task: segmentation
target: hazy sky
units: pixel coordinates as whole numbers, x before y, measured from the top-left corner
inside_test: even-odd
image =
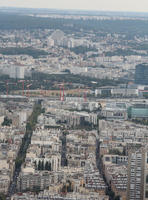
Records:
[[[78,9],[93,10],[97,10],[116,11],[131,11],[148,12],[148,0],[0,0],[0,7],[4,6],[23,7],[42,8],[48,8],[67,9]]]

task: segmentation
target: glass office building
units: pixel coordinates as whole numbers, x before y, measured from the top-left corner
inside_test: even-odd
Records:
[[[142,64],[140,64],[136,66],[135,77],[135,83],[138,84],[144,85],[148,85],[148,64],[144,63]]]
[[[128,111],[128,116],[131,118],[148,118],[148,105],[146,104],[135,104],[135,105],[129,108]]]

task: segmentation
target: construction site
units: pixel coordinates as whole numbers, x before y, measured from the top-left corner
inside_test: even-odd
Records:
[[[11,95],[18,95],[24,97],[54,97],[59,99],[62,101],[64,101],[66,97],[80,97],[84,99],[84,101],[87,101],[87,96],[91,95],[90,88],[86,87],[87,88],[76,88],[72,89],[68,88],[68,84],[65,84],[63,83],[54,85],[54,88],[58,88],[56,89],[51,89],[47,90],[43,89],[31,89],[32,83],[31,83],[28,81],[22,80],[20,80],[16,82],[5,81],[5,91],[1,94],[4,95],[8,96]],[[72,83],[70,86],[71,87]],[[66,87],[64,86],[66,85]]]

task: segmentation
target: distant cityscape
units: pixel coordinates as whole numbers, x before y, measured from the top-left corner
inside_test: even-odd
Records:
[[[148,200],[148,15],[143,13],[127,13],[66,11],[34,9],[0,8],[0,200],[41,200],[45,199],[54,200]]]

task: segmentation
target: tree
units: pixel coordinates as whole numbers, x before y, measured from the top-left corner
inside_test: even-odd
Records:
[[[70,48],[70,50],[77,54],[84,54],[89,51],[96,51],[98,50],[94,48],[90,48],[82,46],[76,46],[78,47]]]
[[[120,155],[124,154],[122,153],[124,152],[121,152],[117,149],[110,149],[109,152],[109,154]]]
[[[38,166],[38,170],[41,170],[41,161],[39,159]]]
[[[18,55],[22,54],[21,55],[23,54],[31,56],[34,58],[37,58],[44,55],[48,55],[48,53],[46,51],[42,50],[35,49],[30,47],[25,48],[19,47],[8,47],[4,48],[0,48],[0,53],[4,55]]]
[[[27,149],[31,141],[31,138],[32,132],[35,128],[36,123],[35,122],[40,114],[41,112],[41,105],[38,103],[36,103],[33,109],[33,111],[31,115],[28,120],[28,122],[26,126],[26,130],[24,138],[22,139],[22,143],[19,150],[15,163],[15,166],[17,170],[20,170],[20,168],[22,164],[25,160],[26,154]],[[36,169],[41,170],[41,162],[40,160],[37,166],[36,164]]]
[[[61,191],[63,193],[67,193],[67,189],[66,185],[64,185]]]
[[[35,167],[35,169],[37,169],[37,165],[36,161],[34,161]]]
[[[41,113],[45,113],[45,108],[42,108]]]
[[[44,169],[48,171],[51,171],[51,163],[47,161],[45,165],[45,168]]]
[[[39,186],[34,186],[33,188],[33,192],[37,193],[38,194],[41,190]]]
[[[114,199],[115,195],[115,194],[111,189],[107,188],[106,191],[106,195],[107,195],[111,198],[109,199]]]
[[[71,73],[69,69],[65,69],[65,70],[62,71],[68,73],[70,74]]]
[[[68,181],[67,192],[73,192],[72,185],[71,181],[69,179]]]
[[[120,200],[120,196],[118,196],[120,195],[116,196],[114,200]]]
[[[30,122],[28,122],[26,126],[26,130],[28,131],[32,131],[32,128]]]
[[[15,162],[15,168],[18,169],[20,168],[23,161],[22,159],[18,158],[17,158]]]
[[[48,160],[45,164],[45,170],[48,170],[49,162],[48,164]]]
[[[0,193],[0,200],[6,200],[6,196],[2,193]]]
[[[6,116],[4,119],[3,124],[2,122],[2,126],[10,126],[12,124],[12,120],[10,119]]]
[[[51,171],[51,163],[49,163],[48,167],[48,171]]]
[[[44,161],[42,161],[41,166],[41,170],[44,170]]]

